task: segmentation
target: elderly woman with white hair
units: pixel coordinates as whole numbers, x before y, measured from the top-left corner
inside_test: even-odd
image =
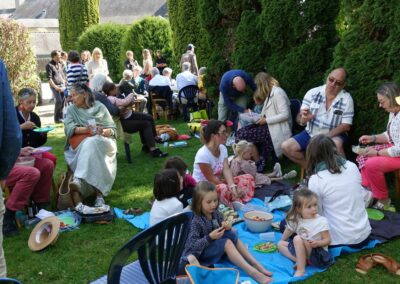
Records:
[[[123,71],[123,77],[121,81],[120,80],[119,88],[120,98],[124,98],[130,94],[133,93],[135,96],[135,102],[139,102],[140,103],[138,112],[142,112],[145,110],[147,102],[147,98],[143,95],[138,94],[134,91],[135,87],[133,83],[132,82],[133,77],[133,73],[131,70],[127,69]]]
[[[70,183],[70,188],[81,193],[84,199],[94,191],[96,194],[95,206],[99,207],[105,204],[104,197],[110,192],[116,176],[117,164],[116,156],[117,148],[115,139],[116,127],[110,114],[105,106],[101,103],[95,100],[91,90],[85,84],[76,84],[71,87],[70,91],[73,105],[69,106],[67,112],[64,122],[64,128],[67,139],[64,155],[67,163],[70,168],[74,173],[74,179]]]
[[[89,80],[90,80],[97,74],[103,74],[107,76],[108,76],[109,73],[107,61],[103,58],[103,54],[100,48],[96,47],[93,51],[92,54],[92,58],[87,65],[88,74],[89,76]]]

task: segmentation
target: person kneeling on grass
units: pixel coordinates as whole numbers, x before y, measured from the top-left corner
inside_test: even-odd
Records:
[[[268,283],[273,280],[269,277],[273,274],[263,267],[251,254],[244,244],[238,237],[237,232],[231,228],[231,224],[223,222],[223,215],[217,210],[219,205],[218,196],[215,185],[207,181],[200,181],[194,190],[192,203],[191,207],[194,214],[191,225],[189,236],[186,242],[185,247],[179,268],[179,272],[182,273],[186,265],[191,262],[189,255],[196,257],[201,265],[208,266],[214,265],[221,260],[225,254],[233,264],[238,266],[259,283]]]
[[[278,245],[279,252],[290,259],[296,262],[296,268],[295,277],[299,277],[305,275],[305,270],[306,262],[318,267],[325,268],[332,264],[333,260],[328,251],[328,246],[331,241],[328,222],[326,218],[318,215],[318,206],[317,195],[308,189],[303,189],[295,192],[293,200],[293,204],[286,217],[286,228]],[[297,235],[289,239],[295,232]]]

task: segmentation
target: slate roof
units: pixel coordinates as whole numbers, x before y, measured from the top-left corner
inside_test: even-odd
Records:
[[[167,0],[100,0],[100,23],[109,22],[128,24],[134,20],[149,15],[153,15],[167,17]],[[26,0],[13,14],[13,19],[35,19],[39,18],[50,19],[58,18],[58,0]]]

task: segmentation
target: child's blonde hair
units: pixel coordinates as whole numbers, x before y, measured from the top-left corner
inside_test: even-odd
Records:
[[[202,208],[202,204],[205,194],[209,192],[216,192],[216,188],[215,185],[210,182],[206,181],[202,181],[198,183],[197,184],[193,192],[193,194],[191,206],[192,211],[197,215],[202,216],[203,214]]]
[[[304,206],[306,202],[312,199],[312,198],[316,198],[318,201],[317,195],[312,191],[307,188],[302,188],[304,189],[298,190],[294,193],[292,206],[291,207],[288,212],[286,218],[286,222],[288,223],[289,222],[294,225],[295,229],[297,227],[299,218],[301,218],[301,216],[300,212]]]
[[[247,150],[251,150],[254,144],[245,140],[241,140],[237,143],[234,143],[232,146],[233,152],[234,150],[235,157],[243,158],[242,157],[242,156]]]

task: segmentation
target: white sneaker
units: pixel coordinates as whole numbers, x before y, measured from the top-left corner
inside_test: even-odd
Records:
[[[282,173],[281,166],[279,162],[278,162],[274,164],[273,170],[274,176],[280,178],[278,177],[282,177]]]
[[[105,205],[105,201],[104,198],[100,197],[96,197],[96,198],[95,202],[94,207],[103,207],[101,206]]]
[[[289,172],[285,174],[284,174],[282,178],[285,179],[291,179],[296,177],[297,176],[297,172],[294,170],[293,170]]]

